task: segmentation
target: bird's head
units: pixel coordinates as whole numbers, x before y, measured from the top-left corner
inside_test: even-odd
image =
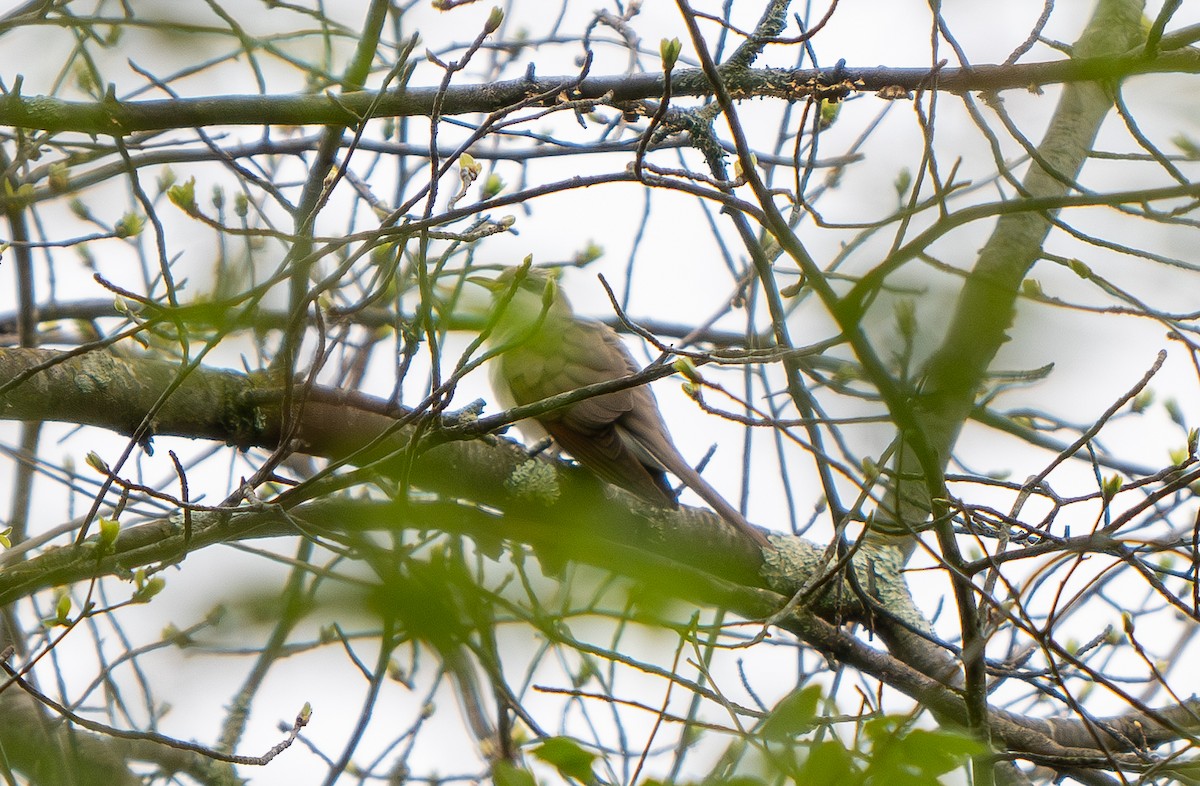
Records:
[[[489,290],[493,299],[496,322],[495,332],[496,338],[505,339],[519,332],[525,331],[540,321],[569,320],[573,318],[573,311],[569,302],[558,286],[558,270],[531,267],[528,258],[524,264],[506,269],[493,278],[471,276],[466,280]]]

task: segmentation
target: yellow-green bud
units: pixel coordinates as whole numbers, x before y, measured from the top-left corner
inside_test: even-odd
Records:
[[[664,72],[672,70],[677,61],[680,54],[682,46],[680,40],[676,38],[669,39],[663,38],[660,43],[660,55],[662,60]]]
[[[485,24],[484,33],[489,35],[497,30],[504,20],[504,11],[498,6],[492,9]]]

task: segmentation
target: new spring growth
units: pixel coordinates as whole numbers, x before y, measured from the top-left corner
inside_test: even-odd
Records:
[[[1186,428],[1186,424],[1182,409],[1178,401],[1173,398],[1168,398],[1164,403],[1164,407],[1168,416],[1174,424],[1182,428]]]
[[[543,292],[541,305],[543,312],[549,312],[557,294],[558,280],[557,276],[552,275],[547,279]],[[532,255],[528,255],[522,263],[522,267],[528,267],[532,262]]]
[[[1140,414],[1145,412],[1155,400],[1155,393],[1153,389],[1145,388],[1136,395],[1131,404],[1131,408],[1134,413]]]
[[[136,236],[140,234],[145,224],[145,218],[137,213],[133,212],[128,212],[114,225],[114,234],[116,238],[127,238]]]
[[[684,357],[678,357],[672,364],[673,369],[685,377],[690,383],[701,384],[703,380],[694,364],[692,362],[690,358]]]
[[[668,39],[663,38],[660,43],[660,54],[662,61],[664,71],[671,71],[676,63],[681,52],[681,41],[677,38]]]
[[[484,31],[485,35],[489,35],[497,30],[504,20],[504,11],[499,7],[493,7],[485,24]]]
[[[736,181],[744,181],[745,177],[745,170],[743,169],[741,157],[734,162],[733,169],[733,173]],[[752,167],[757,166],[757,158],[755,154],[751,153],[750,156],[750,163]]]
[[[900,299],[894,303],[894,311],[897,330],[905,340],[912,341],[917,332],[917,324],[915,302],[910,299]]]
[[[483,167],[469,153],[462,153],[459,158],[459,167],[463,193],[471,184],[475,182],[481,173]]]
[[[832,126],[839,116],[843,103],[842,101],[832,101],[826,100],[821,102],[820,107],[820,127],[822,130]]]
[[[32,202],[35,193],[33,185],[29,183],[23,183],[14,188],[12,183],[5,178],[3,186],[6,198],[14,207],[20,207]]]
[[[1101,491],[1103,499],[1106,504],[1113,499],[1120,489],[1122,485],[1120,475],[1113,474],[1103,480]]]
[[[195,215],[199,212],[195,197],[195,179],[193,176],[183,183],[171,186],[167,191],[169,200],[178,207],[190,215]]]
[[[464,174],[464,180],[467,176],[466,173],[471,173],[471,180],[473,180],[482,172],[482,166],[468,153],[462,153],[459,158],[459,165]]]
[[[161,576],[156,576],[148,578],[144,569],[140,569],[136,572],[134,577],[136,588],[130,599],[131,603],[146,603],[161,591],[165,586],[165,581]]]
[[[482,191],[482,196],[484,200],[492,198],[499,194],[504,189],[505,185],[503,180],[500,176],[493,172],[485,181]]]
[[[104,554],[110,553],[120,532],[120,525],[117,520],[99,517],[99,537],[98,546],[101,553]]]
[[[94,451],[89,451],[85,459],[86,463],[92,468],[105,475],[110,474],[110,469],[108,464]]]
[[[1075,258],[1068,260],[1068,266],[1076,275],[1085,280],[1092,278],[1093,274],[1089,266],[1080,260]]]
[[[159,194],[167,192],[170,188],[176,184],[177,180],[176,174],[170,166],[164,166],[156,180],[156,186]]]
[[[597,244],[590,239],[583,249],[576,253],[573,261],[576,266],[582,266],[597,260],[603,255],[603,247]]]
[[[72,606],[72,601],[70,596],[64,591],[59,596],[55,609],[55,617],[45,621],[51,626],[56,625],[67,626],[70,622],[69,616]]]

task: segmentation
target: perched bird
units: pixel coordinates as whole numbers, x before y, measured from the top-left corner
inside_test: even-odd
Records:
[[[636,373],[640,370],[615,331],[601,322],[578,317],[552,277],[545,271],[526,268],[510,268],[494,279],[470,278],[491,291],[497,307],[501,309],[488,343],[503,350],[490,364],[492,386],[505,407],[532,403],[554,395]],[[521,423],[522,430],[530,437],[550,436],[559,446],[602,479],[627,490],[655,505],[677,508],[676,496],[664,473],[669,471],[706,501],[724,519],[761,547],[771,547],[763,533],[752,525],[715,490],[682,457],[670,437],[653,394],[646,384],[586,399],[537,416],[537,424]]]

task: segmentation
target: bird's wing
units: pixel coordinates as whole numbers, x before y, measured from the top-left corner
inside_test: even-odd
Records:
[[[603,479],[657,504],[675,505],[674,494],[658,465],[620,425],[632,417],[657,419],[657,407],[648,388],[639,386],[586,399],[554,412],[547,412],[537,418],[540,424],[558,445]],[[602,323],[580,321],[563,331],[542,330],[528,341],[505,352],[501,357],[501,372],[516,403],[524,404],[637,372],[637,367],[617,335]]]
[[[559,410],[538,415],[537,422],[557,444],[600,478],[658,505],[676,506],[675,495],[663,471],[674,473],[716,510],[719,515],[764,548],[769,546],[769,541],[696,472],[679,453],[669,435],[649,386],[643,385],[586,399]],[[617,333],[601,323],[579,319],[557,329],[550,319],[526,341],[501,354],[499,371],[516,404],[525,404],[639,371]]]
[[[501,356],[501,371],[516,403],[526,404],[551,396],[635,373],[638,369],[616,335],[604,324],[581,321],[562,331],[544,329],[528,341],[509,350]],[[563,420],[571,426],[586,431],[606,428],[635,408],[641,396],[650,394],[639,387],[614,392],[586,399],[560,411],[545,413],[540,420]]]
[[[650,502],[660,506],[673,507],[677,505],[674,493],[663,472],[655,466],[644,464],[637,452],[631,450],[616,427],[612,426],[590,434],[566,426],[563,420],[544,423],[543,427],[559,446],[595,474],[611,484],[621,487]]]

